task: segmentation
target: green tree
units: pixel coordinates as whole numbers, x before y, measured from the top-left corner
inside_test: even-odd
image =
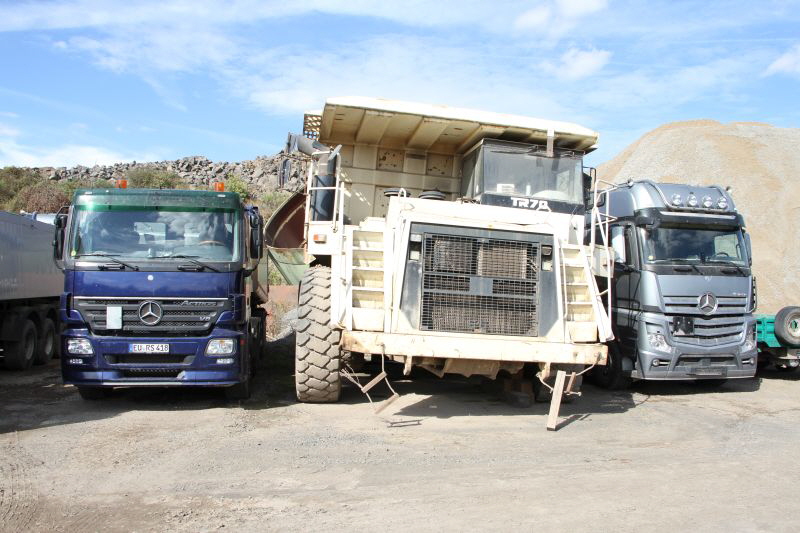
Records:
[[[37,181],[35,175],[28,169],[16,167],[5,167],[0,170],[0,206],[5,208],[11,210],[14,197],[24,188],[32,185]]]
[[[27,212],[34,212],[51,213],[56,212],[63,206],[69,204],[71,199],[60,185],[48,180],[44,180],[24,187],[18,192],[10,203],[11,211],[16,212],[23,210]]]
[[[251,198],[251,194],[247,183],[240,177],[229,175],[226,181],[226,190],[238,193],[242,201],[246,200]]]
[[[163,171],[150,168],[137,168],[128,171],[125,177],[128,181],[128,187],[132,188],[173,189],[177,187],[180,182],[180,178],[175,172]]]

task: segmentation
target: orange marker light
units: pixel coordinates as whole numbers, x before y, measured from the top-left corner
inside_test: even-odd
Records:
[[[224,182],[214,182],[213,187],[214,187],[214,191],[219,192],[224,192],[225,190],[225,186]]]
[[[117,187],[122,189],[126,189],[127,187],[127,179],[120,179],[118,180],[117,181]]]

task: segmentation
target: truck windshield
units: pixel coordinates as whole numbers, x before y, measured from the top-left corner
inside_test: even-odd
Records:
[[[583,203],[582,157],[572,152],[557,153],[554,157],[546,157],[543,152],[529,146],[497,145],[486,144],[484,148],[483,159],[483,179],[485,192],[532,197],[578,204]]]
[[[719,229],[660,226],[644,233],[643,248],[645,261],[651,263],[690,262],[709,264],[733,264],[739,266],[745,266],[747,262],[745,247],[740,229],[733,228]]]
[[[157,208],[120,208],[112,207],[99,210],[95,207],[76,206],[71,232],[70,255],[75,258],[83,256],[85,260],[106,261],[100,254],[109,254],[115,257],[144,260],[164,259],[177,255],[211,261],[235,261],[239,259],[238,218],[234,210],[218,209]]]

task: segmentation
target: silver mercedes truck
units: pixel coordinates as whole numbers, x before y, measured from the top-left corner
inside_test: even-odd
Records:
[[[644,181],[629,181],[608,189],[597,201],[610,222],[607,239],[613,252],[614,273],[606,299],[612,307],[614,341],[609,342],[608,365],[594,369],[594,380],[602,386],[615,389],[627,387],[632,380],[700,380],[719,385],[729,378],[749,378],[754,376],[757,362],[755,309],[756,290],[751,268],[751,246],[742,215],[738,213],[729,191],[717,186],[705,187]]]

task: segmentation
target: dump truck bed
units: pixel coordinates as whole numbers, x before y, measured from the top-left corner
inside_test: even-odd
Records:
[[[305,113],[304,135],[330,145],[343,144],[356,144],[377,145],[444,154],[461,155],[483,137],[539,144],[547,143],[548,132],[552,133],[555,147],[588,152],[594,149],[599,137],[597,132],[572,123],[446,106],[364,97],[338,97],[327,100],[322,111]]]
[[[54,226],[25,217],[7,212],[0,212],[0,300],[14,300],[57,297],[63,289],[63,275],[52,262],[52,242],[54,234]]]

